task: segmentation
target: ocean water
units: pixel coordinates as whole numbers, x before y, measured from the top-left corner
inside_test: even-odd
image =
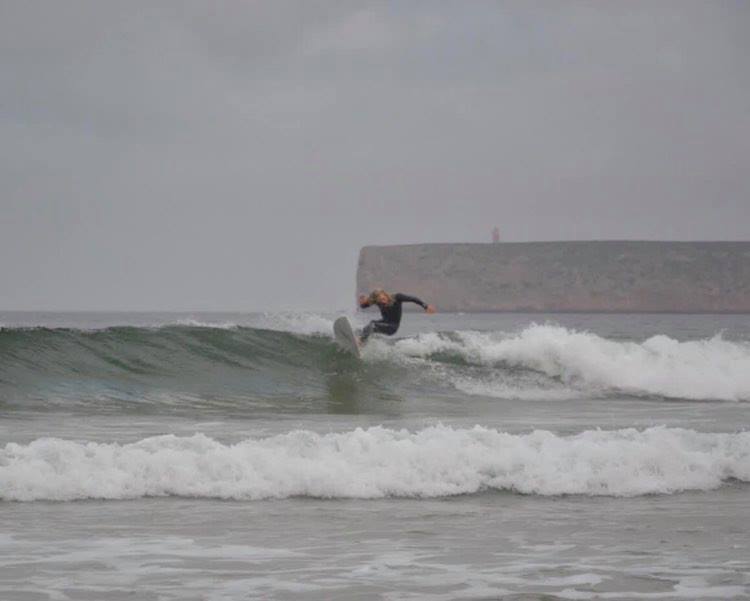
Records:
[[[161,600],[210,599],[749,599],[750,588],[750,316],[684,315],[406,315],[397,337],[372,339],[360,361],[339,351],[330,337],[334,314],[93,314],[0,313],[0,600],[130,599]],[[371,316],[350,314],[360,326]]]

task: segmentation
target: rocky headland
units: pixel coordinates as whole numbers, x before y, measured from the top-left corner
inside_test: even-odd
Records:
[[[443,311],[478,312],[684,312],[750,313],[750,242],[579,241],[563,242],[421,244],[390,246],[368,246],[361,249],[357,273],[357,292],[366,292],[376,287],[413,294],[435,303]]]

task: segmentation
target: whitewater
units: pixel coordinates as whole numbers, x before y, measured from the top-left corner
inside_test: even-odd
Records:
[[[575,494],[624,496],[715,489],[728,479],[750,482],[750,431],[737,434],[704,434],[688,430],[655,428],[645,430],[591,431],[563,438],[545,430],[524,435],[513,435],[477,426],[469,430],[438,426],[412,432],[378,427],[325,435],[300,430],[277,436],[227,445],[199,433],[190,437],[156,436],[126,445],[82,443],[45,437],[24,445],[9,443],[0,453],[0,489],[3,500],[125,499],[152,496],[177,496],[246,500],[302,496],[326,498],[434,497],[474,493],[493,489],[545,495]]]
[[[359,361],[339,351],[330,334],[335,313],[0,314],[0,597],[4,599],[70,598],[237,599],[480,599],[544,594],[553,599],[642,599],[750,598],[750,319],[741,315],[406,315],[397,337],[373,339]],[[369,315],[343,311],[360,327]],[[64,578],[75,565],[77,583]]]

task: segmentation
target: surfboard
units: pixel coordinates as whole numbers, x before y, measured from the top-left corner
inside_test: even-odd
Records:
[[[360,349],[356,338],[350,323],[347,317],[343,316],[336,319],[333,326],[334,336],[337,343],[345,350],[359,358],[360,356]]]

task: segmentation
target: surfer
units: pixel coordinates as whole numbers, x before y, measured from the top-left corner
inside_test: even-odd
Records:
[[[359,295],[359,306],[363,309],[376,304],[381,311],[381,319],[371,321],[362,331],[359,342],[363,345],[372,333],[378,333],[390,336],[396,333],[400,324],[402,313],[402,303],[411,302],[419,305],[428,313],[436,313],[434,305],[428,305],[418,298],[400,293],[392,295],[381,289],[374,289],[369,296]]]

